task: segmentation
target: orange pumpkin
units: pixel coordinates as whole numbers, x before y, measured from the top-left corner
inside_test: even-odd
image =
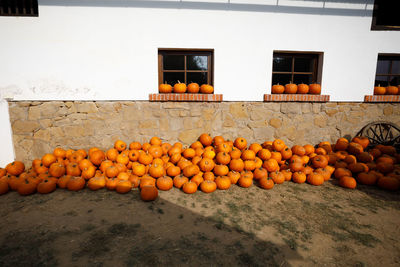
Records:
[[[14,161],[14,162],[7,164],[6,168],[5,168],[6,170],[9,174],[17,176],[21,174],[25,170],[25,166],[23,162],[19,161]]]
[[[172,86],[168,84],[164,83],[165,84],[160,84],[159,87],[159,93],[171,93],[172,91]]]
[[[115,186],[115,191],[121,194],[123,194],[127,193],[131,191],[133,186],[132,187],[132,183],[128,180],[118,180],[116,187]],[[154,185],[149,185],[148,186],[156,188],[155,187]],[[141,190],[143,191],[143,187]],[[145,185],[144,187],[146,187]]]
[[[181,83],[179,80],[178,83],[175,84],[173,88],[173,92],[176,93],[185,93],[187,89],[186,85],[185,83]]]
[[[17,191],[20,195],[24,195],[24,196],[32,194],[36,192],[37,184],[34,182],[32,182],[28,179],[23,179],[25,180],[21,181],[17,189]]]
[[[210,180],[205,180],[200,184],[200,188],[202,192],[206,193],[210,193],[214,192],[217,188],[217,186],[215,182]]]
[[[285,87],[284,93],[289,94],[296,94],[298,89],[298,86],[296,84],[290,83],[288,84],[286,84]]]
[[[322,85],[318,84],[312,83],[314,84],[310,84],[309,87],[309,94],[319,94],[317,95],[321,94],[321,86]]]
[[[339,185],[342,187],[351,189],[355,189],[357,184],[356,180],[353,177],[349,176],[341,176],[339,180]]]
[[[399,92],[399,88],[395,86],[387,86],[386,89],[386,93],[384,94],[389,95],[397,95]]]
[[[84,188],[86,183],[85,182],[84,178],[81,177],[71,176],[67,183],[67,189],[71,191],[78,191]]]
[[[212,85],[206,84],[202,84],[204,85],[201,85],[200,89],[200,93],[207,94],[212,94],[214,91],[214,89]]]
[[[191,181],[187,181],[189,182],[184,183],[182,187],[183,192],[187,193],[188,194],[192,194],[196,192],[198,188],[198,187],[197,183]]]
[[[261,188],[266,189],[268,190],[273,188],[274,186],[274,181],[270,178],[266,177],[262,177],[259,181],[259,184]]]
[[[306,179],[306,174],[304,172],[298,171],[300,172],[294,172],[292,176],[292,181],[296,183],[305,183]]]
[[[285,88],[282,84],[281,86],[278,82],[278,84],[272,86],[271,91],[272,94],[283,94],[285,90]]]
[[[307,94],[309,91],[309,86],[306,84],[302,83],[298,85],[297,92],[299,94]]]
[[[200,89],[199,84],[195,83],[191,83],[189,84],[188,84],[187,88],[187,92],[190,93],[198,93]]]
[[[229,177],[225,176],[218,176],[215,180],[216,185],[219,190],[225,190],[229,189],[231,185],[231,181]]]
[[[315,172],[310,174],[307,177],[307,182],[312,185],[318,186],[323,184],[325,180],[324,181],[324,177],[320,174]]]
[[[104,188],[106,185],[106,179],[103,177],[92,177],[94,178],[90,178],[87,184],[88,188],[94,191],[97,190]]]
[[[386,93],[386,88],[379,85],[377,86],[375,86],[374,89],[374,95],[385,95]]]

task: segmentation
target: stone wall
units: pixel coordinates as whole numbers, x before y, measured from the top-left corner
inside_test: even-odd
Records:
[[[345,135],[353,136],[367,123],[378,120],[386,120],[400,125],[400,104],[333,103],[292,103],[282,102],[278,103],[248,102],[199,103],[179,102],[153,102],[141,101],[105,102],[101,101],[71,102],[50,101],[46,102],[21,102],[9,102],[10,117],[12,126],[15,150],[17,159],[22,160],[30,165],[29,161],[53,150],[57,146],[76,149],[81,148],[87,149],[94,146],[104,149],[110,148],[116,139],[121,139],[128,143],[132,141],[146,142],[153,136],[160,136],[164,141],[172,143],[178,141],[190,145],[201,133],[206,132],[212,135],[221,135],[228,139],[233,139],[239,136],[247,138],[249,142],[261,142],[278,138],[283,139],[288,145],[309,143],[316,144],[323,140],[334,141],[338,138]]]

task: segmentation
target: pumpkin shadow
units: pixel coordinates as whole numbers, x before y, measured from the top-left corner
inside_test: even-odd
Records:
[[[377,208],[389,205],[391,203],[395,204],[392,206],[396,208],[396,209],[400,209],[400,205],[394,203],[399,203],[400,201],[400,195],[398,191],[396,192],[385,190],[380,188],[376,186],[363,185],[358,183],[356,189],[354,189],[363,192],[366,195],[370,197],[370,199],[366,198],[364,200],[364,204],[367,205],[374,206],[374,204]],[[334,178],[333,178],[328,181],[328,182],[334,185],[339,187],[339,180]],[[354,190],[352,189],[348,189],[342,188],[344,190]]]
[[[301,256],[286,244],[277,244],[269,240],[262,240],[250,231],[246,231],[238,226],[227,225],[223,212],[219,217],[215,207],[207,208],[211,215],[205,216],[197,212],[201,205],[211,205],[208,201],[185,206],[185,195],[174,188],[172,193],[179,196],[173,202],[166,199],[168,192],[160,192],[159,198],[152,202],[141,202],[137,188],[128,194],[121,195],[107,190],[91,191],[87,189],[77,192],[58,190],[51,194],[45,195],[36,194],[23,198],[13,191],[3,196],[1,214],[4,219],[0,223],[0,266],[132,266],[190,265],[195,266],[235,265],[252,266],[289,266],[288,260],[302,260]]]

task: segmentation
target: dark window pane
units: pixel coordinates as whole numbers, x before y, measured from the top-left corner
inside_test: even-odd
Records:
[[[208,57],[206,56],[198,56],[190,55],[188,56],[187,57],[187,69],[190,70],[207,70],[208,66]]]
[[[272,79],[272,83],[273,85],[275,84],[279,84],[277,83],[284,85],[290,82],[291,80],[291,74],[273,74]]]
[[[286,71],[290,72],[291,71],[292,61],[292,57],[274,56],[273,63],[273,71]]]
[[[200,84],[198,85],[206,84],[208,83],[207,78],[207,72],[187,72],[187,84],[194,82]]]
[[[164,55],[163,58],[163,66],[164,70],[184,70],[184,56],[182,55]]]
[[[400,74],[400,60],[393,60],[392,63],[392,67],[391,74]]]
[[[377,69],[376,73],[379,74],[389,74],[390,60],[378,60]]]
[[[307,58],[295,57],[294,62],[294,71],[297,72],[313,72],[314,64],[315,59]]]
[[[395,85],[393,86],[400,85],[400,76],[390,76],[389,82],[390,80],[390,85]]]
[[[314,82],[312,78],[312,75],[299,74],[295,74],[294,76],[294,80],[293,83],[298,84],[304,83],[306,84],[310,84]]]
[[[178,81],[183,82],[185,82],[184,77],[184,72],[164,72],[164,81],[162,82],[165,82],[173,86],[176,83],[178,83]]]
[[[388,76],[376,76],[375,85],[376,86],[382,86],[384,87],[388,85]]]

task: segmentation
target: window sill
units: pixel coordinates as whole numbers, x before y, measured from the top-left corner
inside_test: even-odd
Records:
[[[368,102],[372,103],[375,102],[400,102],[400,95],[365,95],[364,100],[364,102]]]
[[[330,96],[331,95],[321,95],[301,94],[264,94],[264,102],[286,102],[284,101],[291,102],[329,102]]]
[[[172,93],[167,93],[165,94],[149,94],[149,101],[167,101],[194,102],[222,102],[223,100],[223,95],[221,94],[190,94],[186,93],[182,94]]]

